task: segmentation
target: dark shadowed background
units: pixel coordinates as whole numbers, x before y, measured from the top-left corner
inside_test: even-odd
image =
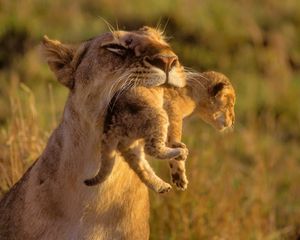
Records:
[[[235,132],[228,134],[220,134],[195,117],[185,121],[184,140],[191,151],[187,164],[190,183],[186,192],[173,191],[163,196],[151,193],[151,239],[159,240],[212,239],[270,239],[300,239],[300,34],[300,0],[274,0],[200,0],[158,0],[154,1],[124,0],[55,1],[51,0],[1,0],[0,5],[0,196],[8,190],[20,177],[27,168],[40,154],[50,133],[59,121],[68,91],[59,85],[43,60],[39,51],[39,43],[44,34],[68,43],[76,43],[107,31],[107,27],[101,17],[120,29],[133,30],[145,25],[156,27],[159,23],[184,65],[199,71],[212,70],[224,72],[231,80],[237,92]],[[167,164],[152,160],[152,164],[160,176],[168,180]]]

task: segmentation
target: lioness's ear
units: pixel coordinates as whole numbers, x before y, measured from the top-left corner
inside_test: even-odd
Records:
[[[60,42],[56,40],[52,40],[50,39],[46,36],[43,37],[42,45],[45,56],[47,61],[50,68],[55,74],[59,82],[71,89],[73,88],[74,84],[74,76],[73,78],[74,69],[71,63],[74,57],[74,56],[76,49],[73,47],[63,44]]]

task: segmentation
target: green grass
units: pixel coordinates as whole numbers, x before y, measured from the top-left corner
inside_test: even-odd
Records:
[[[0,6],[0,196],[4,193],[18,180],[25,170],[41,153],[49,135],[60,119],[67,91],[57,83],[40,54],[38,44],[44,34],[68,42],[77,42],[107,31],[107,27],[100,17],[103,17],[116,26],[116,21],[121,29],[134,29],[145,24],[155,26],[160,20],[162,28],[168,20],[166,33],[170,38],[170,42],[184,65],[200,71],[213,70],[225,73],[231,80],[236,89],[237,94],[235,131],[231,134],[221,135],[194,117],[185,122],[184,141],[190,149],[190,156],[187,163],[187,172],[190,183],[187,191],[183,192],[174,191],[161,197],[151,192],[151,239],[159,240],[188,239],[265,239],[269,240],[286,239],[297,239],[300,235],[300,53],[300,2],[296,0],[278,1],[274,0],[264,1],[209,0],[197,1],[118,1],[112,0],[92,1],[53,1],[47,0],[15,1],[3,0]],[[152,164],[163,179],[169,179],[167,165],[154,160]]]

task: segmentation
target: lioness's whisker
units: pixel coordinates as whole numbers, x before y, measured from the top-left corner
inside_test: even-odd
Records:
[[[128,84],[124,87],[123,88],[122,90],[118,91],[118,92],[115,99],[114,100],[113,105],[112,103],[111,109],[113,109],[120,96],[122,96],[124,93],[125,92],[132,87],[130,86],[134,84],[131,82]]]
[[[123,73],[125,74],[121,74],[121,76],[117,79],[115,83],[112,87],[111,92],[110,90],[110,94],[112,93],[111,97],[115,94],[115,90],[119,85],[121,83],[120,89],[122,89],[123,86],[127,84],[127,82],[126,82],[130,76],[132,74],[128,73]],[[125,77],[126,79],[126,81],[122,81],[124,80]]]
[[[108,93],[106,97],[107,106],[106,104],[105,108],[105,111],[107,111],[107,107],[109,106],[109,103],[112,97],[115,93],[118,88],[118,87],[120,83],[122,84],[121,87],[124,85],[123,78],[131,74],[126,73],[126,74],[121,75],[112,85],[106,86],[105,91],[106,92],[107,92],[107,88],[110,87],[108,91]],[[115,73],[117,72],[116,70]]]
[[[133,74],[128,74],[128,75],[125,81],[123,81],[121,87],[120,85],[120,90],[118,91],[113,103],[111,106],[111,109],[113,109],[115,104],[119,98],[122,94],[124,92],[128,90],[131,86],[131,75]],[[123,80],[124,78],[124,76],[122,76],[121,75],[120,80]]]
[[[184,66],[184,70],[191,73],[197,73],[197,71],[192,68]]]
[[[105,23],[109,30],[113,35],[114,37],[115,35],[115,33],[116,31],[112,24],[111,24],[104,18],[100,16],[98,17]]]
[[[206,88],[205,87],[199,80],[199,76],[203,79],[207,81],[211,81],[202,74],[197,72],[193,69],[188,67],[184,67],[185,72],[187,76],[187,81],[197,83],[199,86],[200,84],[202,88]]]
[[[187,77],[187,81],[190,82],[196,83],[195,84],[195,86],[199,86],[198,85],[202,87],[204,90],[205,88],[204,84],[199,81],[196,77],[196,74],[194,78],[194,76],[191,76]]]
[[[135,92],[136,90],[136,86],[139,86],[139,84],[141,80],[136,76],[135,77],[133,81],[134,84],[133,89]]]

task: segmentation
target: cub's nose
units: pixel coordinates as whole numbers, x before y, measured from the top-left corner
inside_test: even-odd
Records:
[[[152,65],[162,70],[167,73],[175,66],[178,60],[177,56],[173,55],[165,55],[159,54],[161,55],[157,55],[152,58],[147,57],[146,60],[148,62]]]

